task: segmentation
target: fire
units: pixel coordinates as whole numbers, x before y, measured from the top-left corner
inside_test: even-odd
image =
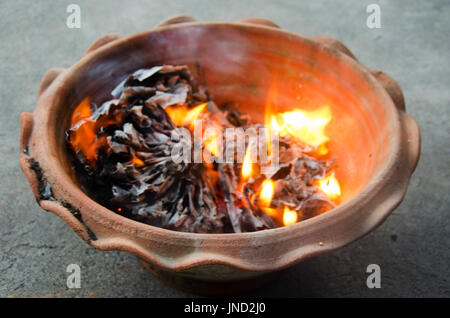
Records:
[[[175,106],[170,106],[165,108],[166,111],[173,123],[177,126],[181,126],[188,127],[192,132],[194,129],[194,121],[200,118],[200,117],[206,108],[208,104],[207,102],[194,106],[193,108],[189,108],[187,105]],[[202,138],[203,146],[209,151],[211,155],[216,156],[220,155],[219,135],[216,131],[221,128],[216,126],[216,129],[202,130]]]
[[[298,109],[286,112],[274,112],[274,101],[270,100],[266,105],[265,116],[265,126],[267,134],[267,144],[268,154],[271,155],[271,135],[276,134],[283,136],[289,135],[299,140],[303,143],[314,148],[315,154],[320,156],[328,154],[328,149],[327,144],[329,140],[325,130],[332,118],[331,110],[329,106],[325,106],[313,111],[309,111]],[[288,206],[284,206],[284,210],[269,208],[274,194],[274,184],[272,180],[265,180],[262,185],[262,188],[259,194],[259,202],[260,208],[273,218],[280,219],[285,226],[296,223],[299,219],[298,212],[289,208]],[[341,194],[339,183],[333,172],[327,177],[318,182],[320,189],[332,200],[337,199]],[[242,170],[242,177],[247,178],[252,174],[252,165],[248,163],[248,158],[249,154],[247,151]],[[272,100],[275,93],[271,92]]]
[[[80,150],[85,156],[88,161],[91,162],[95,161],[97,157],[97,151],[98,143],[97,136],[95,131],[95,127],[96,123],[91,120],[92,112],[90,106],[90,99],[91,98],[87,97],[76,107],[72,115],[71,120],[71,127],[72,131],[69,137],[70,142],[74,149]]]
[[[241,172],[243,180],[245,180],[249,179],[252,175],[253,171],[253,163],[251,159],[251,155],[250,146],[248,146],[246,152],[242,166]]]
[[[274,193],[274,183],[271,179],[267,179],[263,181],[261,188],[262,188],[260,194],[260,200],[261,204],[265,207],[269,207],[271,203]]]
[[[104,127],[115,124],[121,121],[123,114],[121,113],[114,113],[95,118],[91,110],[90,98],[86,97],[75,109],[71,117],[71,127],[70,129],[69,140],[73,148],[77,151],[81,151],[89,162],[91,166],[95,167],[98,155],[97,152],[98,148],[105,146],[106,138],[105,136],[97,136],[98,132]],[[144,165],[144,162],[135,156],[130,162],[139,166]]]
[[[185,126],[192,125],[193,123],[200,115],[204,110],[208,103],[202,103],[190,109],[187,105],[177,106],[170,106],[165,108],[165,110],[168,114],[172,121],[176,126]]]
[[[335,174],[333,171],[330,175],[318,181],[320,187],[323,192],[331,199],[336,199],[341,195],[341,191],[339,183],[335,176]]]
[[[330,107],[326,106],[314,111],[307,111],[299,109],[280,113],[273,112],[273,105],[269,102],[266,106],[265,121],[265,126],[267,134],[267,140],[268,154],[271,155],[271,137],[273,133],[282,136],[289,135],[314,148],[317,155],[324,155],[328,153],[327,145],[329,138],[325,132],[326,127],[332,119]],[[117,116],[112,115],[94,120],[89,97],[86,97],[75,109],[71,118],[71,126],[69,138],[73,148],[83,153],[90,164],[94,165],[98,156],[97,151],[100,146],[105,145],[105,138],[97,136],[102,127],[116,123],[121,119]],[[253,194],[251,202],[256,204],[271,217],[286,226],[293,224],[301,220],[300,213],[287,206],[271,208],[271,204],[275,193],[275,181],[266,178],[262,183],[258,192]],[[205,119],[202,113],[206,110],[208,103],[203,103],[193,107],[185,105],[171,106],[164,108],[174,124],[180,127],[188,127],[192,131],[194,127],[194,121],[200,118]],[[256,152],[252,154],[252,147],[248,144],[241,170],[241,190],[248,179],[258,175],[261,167],[255,162]],[[341,196],[341,189],[334,171],[327,176],[317,182],[317,186],[331,200],[335,200]],[[220,134],[213,130],[208,134],[202,131],[203,146],[214,156],[220,154],[219,142]],[[211,184],[216,184],[218,177],[218,173],[212,169],[207,171]],[[136,166],[143,166],[146,162],[135,156],[128,162]],[[117,211],[123,211],[119,207]]]
[[[328,150],[325,144],[330,140],[325,133],[325,129],[327,125],[331,120],[331,112],[330,107],[326,106],[315,111],[296,110],[288,112],[275,114],[270,116],[270,130],[282,136],[289,134],[306,144],[316,148],[318,154],[323,155],[327,154]]]
[[[270,207],[274,194],[274,190],[275,186],[273,181],[271,179],[267,179],[262,182],[260,193],[254,196],[259,196],[258,205],[263,211],[271,217],[277,219],[275,218],[279,218],[279,212],[277,209],[273,208]]]
[[[298,218],[297,212],[295,210],[291,210],[289,207],[285,206],[284,208],[283,215],[283,224],[286,226],[296,223]]]
[[[331,110],[329,106],[325,106],[313,111],[308,111],[300,109],[296,109],[286,112],[275,112],[276,90],[271,90],[270,95],[271,99],[266,103],[265,112],[265,118],[266,138],[268,155],[272,156],[272,136],[277,133],[280,137],[288,135],[296,138],[303,143],[314,148],[314,154],[321,156],[328,154],[328,149],[327,144],[329,140],[325,130],[332,118]],[[271,179],[267,179],[262,182],[260,192],[252,197],[252,202],[255,197],[258,197],[257,205],[272,218],[277,219],[285,226],[293,224],[299,221],[300,217],[297,211],[285,206],[282,208],[270,208],[275,189],[274,183]],[[317,185],[332,201],[341,195],[340,186],[333,172],[330,176],[319,181]],[[244,161],[242,165],[241,174],[243,180],[248,180],[254,173],[255,165],[251,160],[251,156],[250,147],[248,147],[245,154]]]
[[[145,164],[144,161],[139,158],[135,157],[133,157],[131,161],[131,163],[135,165],[142,166]]]
[[[220,152],[220,150],[218,138],[219,138],[217,133],[215,129],[214,130],[210,130],[210,134],[207,136],[203,136],[203,142],[206,149],[214,156],[218,156]]]
[[[194,129],[194,121],[198,119],[204,111],[208,104],[207,102],[194,106],[192,109],[185,105],[178,106],[180,105],[166,107],[165,110],[171,119],[173,123],[177,126],[181,126],[188,127],[192,132]],[[218,156],[220,152],[219,142],[218,139],[219,137],[215,129],[211,129],[205,135],[205,131],[202,131],[202,141],[205,148],[209,151],[212,156]]]

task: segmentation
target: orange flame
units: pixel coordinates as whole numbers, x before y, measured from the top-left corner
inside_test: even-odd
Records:
[[[323,192],[331,199],[336,199],[341,195],[341,191],[339,183],[335,176],[335,174],[333,171],[330,175],[318,181],[320,187]]]
[[[137,157],[133,157],[131,161],[130,162],[135,165],[142,166],[145,164],[144,161]]]
[[[298,219],[298,215],[296,211],[295,210],[291,210],[289,207],[285,206],[284,208],[283,215],[283,224],[286,226],[296,223]]]
[[[208,103],[202,103],[190,109],[187,105],[179,106],[170,106],[165,108],[165,110],[168,114],[172,121],[176,126],[192,126],[193,122],[197,119],[204,110]]]
[[[90,107],[90,99],[91,98],[87,97],[76,107],[72,115],[71,120],[71,128],[72,130],[69,137],[70,142],[74,149],[82,151],[86,158],[89,162],[93,162],[97,157],[97,149],[98,145],[97,138],[95,130],[95,122],[90,119],[92,115]]]

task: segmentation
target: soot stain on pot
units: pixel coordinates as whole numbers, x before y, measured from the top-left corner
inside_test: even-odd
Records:
[[[71,212],[71,214],[81,222],[83,222],[80,210],[75,208],[74,206],[69,203],[65,201],[63,201],[62,200],[61,205]]]
[[[38,203],[42,200],[56,201],[56,200],[53,195],[53,193],[51,187],[47,182],[44,177],[42,169],[39,164],[34,158],[30,158],[29,161],[30,165],[30,169],[36,174],[36,177],[38,181],[38,192],[39,196],[36,199]]]
[[[65,201],[57,200],[54,196],[50,185],[45,179],[42,169],[39,164],[34,158],[30,158],[29,161],[30,165],[30,169],[35,172],[38,183],[38,196],[36,199],[39,205],[41,200],[45,200],[58,202],[60,204],[70,212],[84,227],[88,235],[90,241],[94,241],[98,239],[95,234],[85,223],[82,219],[82,216],[79,209],[77,209],[71,204]]]
[[[95,234],[85,223],[82,218],[82,216],[80,210],[74,207],[73,205],[66,201],[60,201],[60,204],[65,208],[78,220],[82,223],[85,228],[89,238],[89,240],[94,241],[98,240]]]

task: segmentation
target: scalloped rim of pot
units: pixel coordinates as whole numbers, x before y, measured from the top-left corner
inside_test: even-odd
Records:
[[[21,166],[29,181],[35,196],[39,198],[38,187],[40,181],[30,167],[29,159],[32,158],[41,165],[45,180],[51,187],[55,200],[38,200],[42,208],[55,213],[65,221],[87,242],[94,247],[103,250],[121,250],[131,252],[147,262],[168,270],[183,271],[202,265],[225,265],[239,270],[264,272],[282,269],[311,256],[341,247],[359,238],[378,226],[401,202],[406,192],[409,179],[416,166],[420,152],[420,133],[414,120],[402,110],[397,108],[386,90],[369,71],[348,55],[326,44],[286,31],[267,26],[236,22],[190,22],[163,26],[127,37],[118,38],[92,50],[66,71],[56,70],[45,76],[42,82],[36,110],[32,116],[26,113],[22,115]],[[247,233],[217,234],[207,234],[176,232],[141,223],[116,214],[92,200],[77,186],[61,164],[57,154],[55,138],[45,138],[53,128],[51,118],[64,108],[58,103],[65,99],[59,95],[67,93],[67,89],[87,65],[113,48],[125,47],[128,43],[149,33],[192,25],[258,29],[264,28],[264,32],[275,32],[280,36],[291,37],[315,46],[340,59],[350,68],[364,77],[384,106],[388,115],[393,119],[391,142],[393,151],[384,165],[376,173],[363,189],[347,201],[326,213],[286,227]],[[67,201],[79,215],[67,208]],[[57,124],[53,117],[53,126]]]

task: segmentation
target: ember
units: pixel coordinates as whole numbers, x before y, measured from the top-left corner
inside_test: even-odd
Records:
[[[331,111],[327,106],[314,112],[299,110],[282,113],[266,112],[266,127],[268,131],[263,142],[267,147],[269,162],[261,163],[261,157],[250,140],[244,142],[243,158],[233,155],[231,160],[223,160],[224,146],[235,143],[222,139],[223,131],[232,128],[248,130],[262,128],[260,124],[250,122],[248,116],[228,107],[219,108],[209,97],[208,93],[196,83],[186,66],[176,66],[164,65],[136,71],[116,87],[111,93],[113,98],[99,106],[91,103],[88,96],[74,110],[68,132],[68,139],[74,158],[74,167],[84,190],[99,203],[124,216],[152,225],[178,231],[208,233],[225,233],[254,231],[289,225],[325,212],[334,207],[340,197],[340,188],[330,161],[316,159],[328,153],[325,128],[331,119]],[[179,160],[174,160],[174,149],[187,149]],[[277,153],[272,143],[273,135],[280,139]],[[205,130],[196,123],[200,121],[209,123]],[[201,160],[197,160],[197,149],[201,148]],[[277,155],[277,165],[273,159]]]

